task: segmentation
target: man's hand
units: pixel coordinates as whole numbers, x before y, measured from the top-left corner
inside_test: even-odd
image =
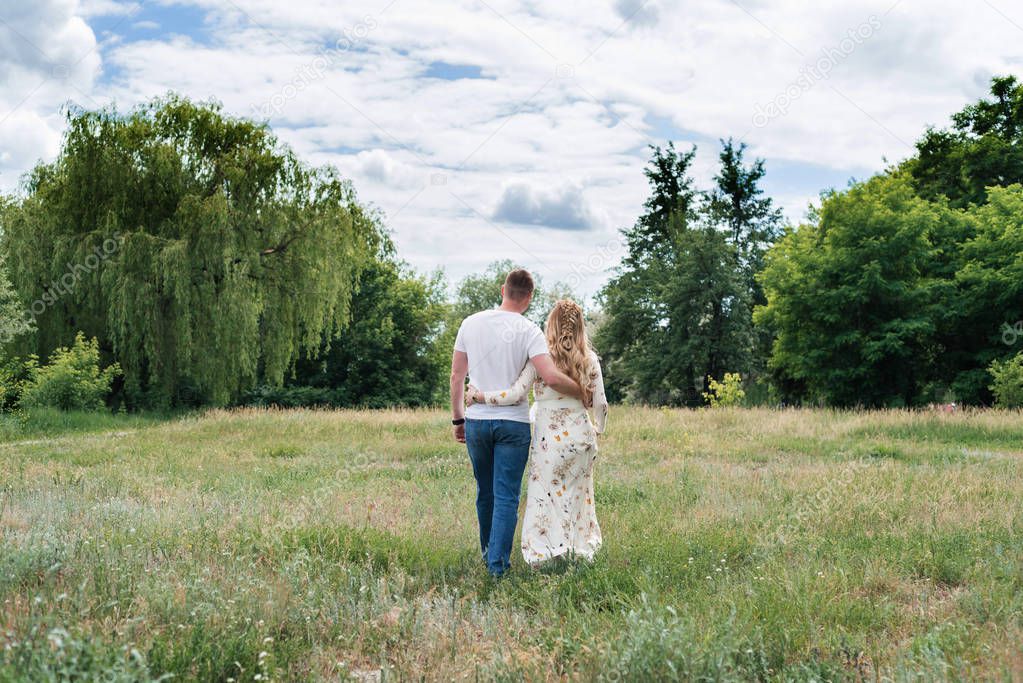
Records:
[[[464,422],[463,424],[455,426],[453,428],[454,437],[456,442],[464,444],[466,440],[465,437],[465,427]]]

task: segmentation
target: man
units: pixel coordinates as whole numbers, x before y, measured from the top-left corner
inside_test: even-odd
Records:
[[[532,276],[526,270],[518,269],[509,273],[501,290],[501,307],[471,315],[461,323],[454,346],[450,385],[455,441],[466,443],[477,486],[476,502],[481,550],[490,572],[499,577],[508,569],[517,520],[521,481],[529,453],[530,437],[529,406],[525,403],[512,406],[473,405],[465,410],[464,393],[467,372],[476,388],[485,391],[512,386],[528,360],[532,360],[541,378],[552,388],[567,395],[582,397],[582,390],[578,384],[556,368],[548,352],[546,340],[538,326],[522,316],[530,305],[534,287]]]

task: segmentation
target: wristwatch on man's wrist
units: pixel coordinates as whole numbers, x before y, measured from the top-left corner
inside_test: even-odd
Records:
[[[465,424],[466,421],[465,418],[457,418],[459,419],[454,419],[451,421],[453,426],[457,426]]]

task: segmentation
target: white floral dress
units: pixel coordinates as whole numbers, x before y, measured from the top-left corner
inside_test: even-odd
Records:
[[[588,382],[593,396],[593,421],[580,400],[557,392],[542,381],[532,363],[528,363],[514,385],[505,390],[484,392],[485,402],[496,405],[512,405],[526,399],[530,386],[534,392],[534,430],[531,444],[527,503],[521,537],[521,547],[524,559],[532,565],[565,555],[591,559],[602,543],[601,531],[596,517],[594,501],[593,472],[598,449],[596,436],[604,431],[608,410],[599,360],[591,351]]]

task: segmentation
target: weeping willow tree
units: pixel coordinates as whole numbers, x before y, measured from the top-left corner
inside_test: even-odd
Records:
[[[353,291],[379,237],[378,222],[358,205],[353,188],[332,169],[313,169],[300,162],[265,126],[225,116],[217,104],[197,104],[173,95],[153,101],[124,116],[112,110],[70,112],[62,150],[54,162],[37,166],[26,180],[22,193],[8,202],[1,227],[11,278],[35,324],[34,351],[42,356],[74,339],[77,331],[100,338],[103,349],[122,366],[125,376],[125,394],[133,404],[227,403],[257,383],[278,385],[302,353],[314,353],[341,334],[349,320]]]
[[[3,359],[3,348],[20,335],[30,331],[32,325],[27,321],[18,296],[8,279],[4,254],[0,251],[0,363]],[[0,212],[2,212],[2,204],[0,204]]]

